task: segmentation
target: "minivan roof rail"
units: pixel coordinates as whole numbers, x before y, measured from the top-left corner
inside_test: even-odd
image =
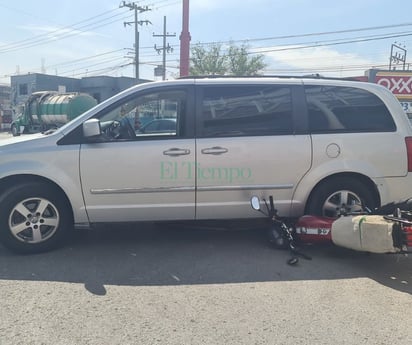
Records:
[[[244,76],[222,75],[208,75],[186,76],[180,77],[177,79],[206,79],[229,78],[257,78],[255,79],[264,78],[283,78],[288,79],[293,78],[302,79],[316,79],[337,80],[341,80],[360,81],[354,77],[326,77],[316,73],[315,74],[299,75],[253,75],[249,76],[245,75]]]

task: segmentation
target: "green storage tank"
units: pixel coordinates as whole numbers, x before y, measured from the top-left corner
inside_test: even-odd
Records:
[[[48,92],[39,92],[33,93],[25,104],[24,111],[11,125],[12,135],[18,135],[21,133],[33,133],[59,127],[70,121],[96,105],[97,101],[90,95],[83,93],[65,93],[61,94],[54,92],[46,91]]]

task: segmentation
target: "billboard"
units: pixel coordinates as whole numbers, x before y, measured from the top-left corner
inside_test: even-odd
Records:
[[[387,88],[401,101],[403,100],[412,102],[412,72],[406,71],[398,71],[400,72],[392,71],[383,71],[381,72],[377,72],[375,78],[374,82]]]

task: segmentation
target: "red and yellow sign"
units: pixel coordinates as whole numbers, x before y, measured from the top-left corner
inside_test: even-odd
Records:
[[[389,89],[398,99],[403,100],[412,100],[412,72],[408,72],[402,71],[403,72],[389,71],[384,72],[377,72],[375,79],[375,83],[383,86]]]

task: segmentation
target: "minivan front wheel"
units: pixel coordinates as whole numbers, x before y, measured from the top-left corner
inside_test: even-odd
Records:
[[[50,250],[61,244],[63,240],[66,236],[71,225],[71,214],[67,205],[61,195],[47,184],[34,182],[16,185],[5,191],[0,197],[0,239],[3,245],[13,251],[20,253],[35,253]]]
[[[373,194],[362,182],[354,178],[344,177],[336,177],[323,183],[316,188],[310,198],[307,207],[307,213],[313,215],[332,217],[336,217],[343,212],[356,212],[362,210],[362,205],[366,206],[371,209],[373,209],[378,206]]]

